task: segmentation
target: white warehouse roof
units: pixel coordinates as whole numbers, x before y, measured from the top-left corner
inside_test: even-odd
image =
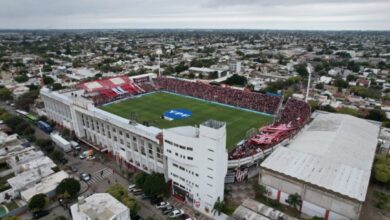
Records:
[[[380,128],[380,124],[348,115],[320,112],[315,112],[313,121],[298,134],[288,147],[278,147],[261,165],[262,167],[329,190],[364,202],[368,186]]]

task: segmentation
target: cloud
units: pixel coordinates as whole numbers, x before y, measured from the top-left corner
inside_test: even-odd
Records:
[[[0,0],[0,28],[129,28],[238,28],[275,29],[371,29],[390,30],[390,2],[386,0],[343,0],[341,4],[339,0],[200,0],[196,1],[180,0],[62,0]]]

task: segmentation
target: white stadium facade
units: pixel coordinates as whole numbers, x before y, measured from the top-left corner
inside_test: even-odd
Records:
[[[173,195],[186,202],[199,211],[211,216],[214,203],[219,199],[224,201],[224,184],[238,182],[257,175],[260,171],[259,183],[265,186],[269,197],[285,204],[288,195],[298,193],[303,201],[301,211],[310,216],[318,216],[327,219],[358,219],[362,204],[365,199],[375,153],[380,124],[346,115],[317,112],[311,115],[310,107],[304,101],[289,99],[282,108],[282,97],[249,92],[233,91],[229,88],[215,87],[201,83],[184,81],[170,78],[157,78],[152,74],[133,77],[123,76],[101,79],[90,82],[82,83],[74,88],[58,91],[52,91],[46,87],[42,88],[40,94],[44,104],[47,117],[58,125],[72,131],[79,140],[101,152],[106,152],[119,164],[130,169],[151,173],[155,172],[164,174],[167,180],[171,180]],[[197,96],[187,93],[198,87],[202,89],[210,89],[227,94],[232,93],[240,96],[249,97],[270,109],[268,113],[272,115],[278,114],[273,124],[265,126],[238,145],[228,154],[226,148],[226,123],[210,119],[195,127],[185,126],[166,129],[143,125],[100,109],[99,105],[122,100],[140,94],[161,89],[177,93],[181,90],[191,87],[190,91],[181,91],[186,96]]]

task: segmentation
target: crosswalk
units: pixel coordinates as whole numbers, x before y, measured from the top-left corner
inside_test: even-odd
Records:
[[[89,181],[88,182],[89,185],[92,185],[100,182],[106,179],[112,175],[113,175],[113,170],[108,168],[104,168],[102,169],[97,171],[91,174],[91,180]]]

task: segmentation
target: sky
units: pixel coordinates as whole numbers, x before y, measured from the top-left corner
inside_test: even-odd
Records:
[[[390,30],[390,0],[0,0],[0,29],[104,29],[127,28],[131,29],[156,28],[223,29],[273,29],[326,30]]]

